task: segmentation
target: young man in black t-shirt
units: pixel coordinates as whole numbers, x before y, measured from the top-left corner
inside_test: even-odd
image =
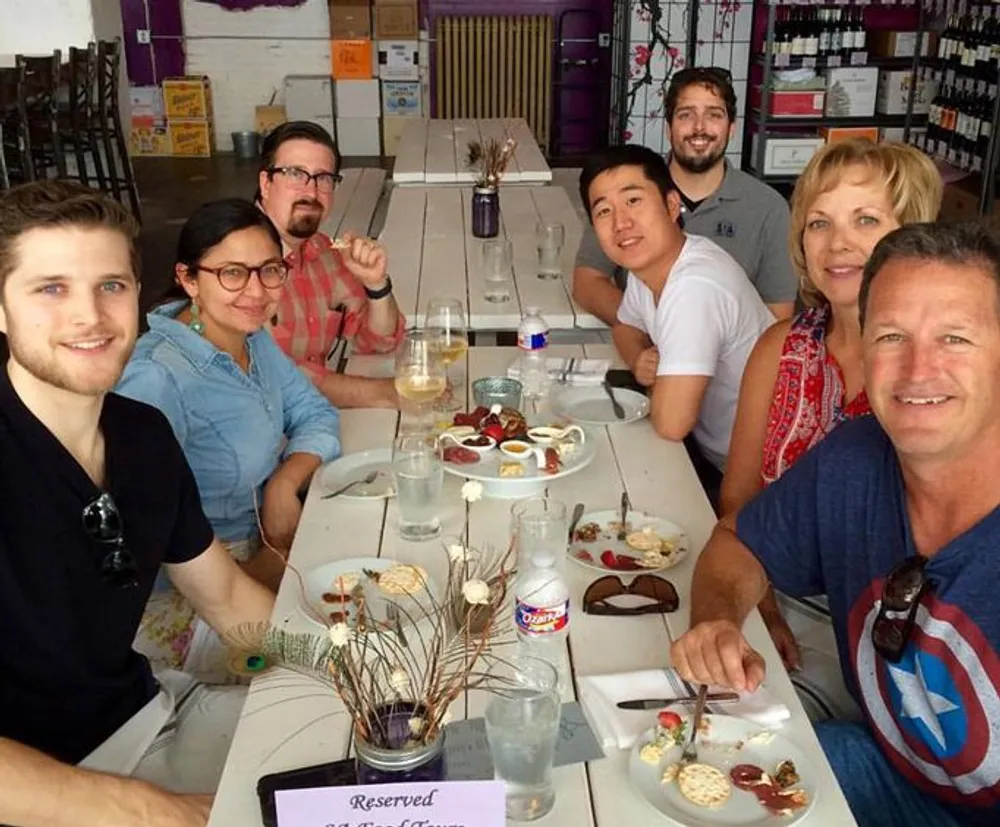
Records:
[[[214,536],[201,510],[196,484],[166,419],[154,408],[110,393],[134,347],[138,329],[138,275],[134,221],[116,202],[78,185],[42,181],[12,190],[0,198],[0,330],[7,334],[10,358],[0,373],[0,623],[10,642],[0,649],[0,824],[189,827],[206,824],[210,803],[204,796],[179,795],[125,776],[141,761],[142,748],[129,760],[121,758],[123,725],[141,729],[138,743],[147,745],[159,729],[157,709],[166,703],[145,659],[132,650],[132,641],[161,563],[175,585],[217,631],[270,618],[274,597],[240,570]],[[80,763],[92,767],[114,767],[118,775],[71,766]]]

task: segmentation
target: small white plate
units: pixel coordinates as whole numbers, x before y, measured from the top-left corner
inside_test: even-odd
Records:
[[[629,757],[629,775],[633,784],[645,798],[673,824],[683,827],[716,827],[720,825],[752,825],[756,827],[789,827],[802,821],[813,808],[817,795],[815,770],[798,748],[778,732],[771,730],[773,737],[769,743],[746,743],[751,737],[768,729],[745,719],[723,715],[705,715],[710,724],[709,734],[699,736],[697,744],[698,762],[715,767],[729,777],[729,772],[735,765],[748,764],[758,766],[773,776],[777,765],[784,760],[792,760],[800,779],[792,788],[806,791],[808,804],[790,816],[772,815],[758,800],[754,794],[733,786],[728,800],[717,810],[699,806],[684,797],[675,781],[661,783],[662,774],[668,766],[678,762],[683,751],[681,745],[674,745],[664,752],[657,766],[649,764],[640,759],[640,750],[653,739],[654,730],[648,731],[638,740]],[[692,718],[686,717],[684,722],[690,728]],[[740,741],[744,744],[741,749],[734,748]]]
[[[622,406],[625,416],[622,420],[615,416],[611,401],[603,387],[568,387],[554,392],[551,399],[552,412],[559,416],[579,425],[602,426],[628,424],[644,418],[649,413],[649,401],[646,396],[629,389],[613,388],[616,401]]]
[[[373,470],[378,475],[372,483],[355,485],[333,499],[386,499],[395,496],[391,472],[392,451],[386,448],[363,451],[345,455],[324,466],[319,472],[319,480],[321,487],[321,494],[330,493],[355,480],[364,480]]]
[[[401,565],[400,561],[384,558],[365,557],[338,560],[323,565],[304,573],[305,599],[304,613],[314,622],[320,622],[316,615],[323,617],[323,625],[329,625],[331,612],[344,611],[347,616],[347,622],[352,623],[357,608],[352,604],[332,600],[328,597],[337,593],[338,578],[356,574],[365,588],[365,595],[371,615],[377,620],[382,621],[386,619],[385,603],[392,600],[399,605],[402,620],[408,615],[415,622],[424,617],[420,607],[430,609],[436,593],[433,581],[428,577],[427,588],[411,596],[384,594],[374,581],[364,575],[364,570],[381,573],[397,565]]]
[[[611,568],[602,563],[600,557],[605,550],[610,550],[616,555],[627,556],[637,560],[642,560],[643,552],[632,548],[623,541],[617,539],[618,524],[621,518],[620,510],[609,510],[586,512],[579,521],[576,531],[591,522],[600,526],[601,531],[596,540],[588,542],[578,540],[574,537],[567,551],[569,558],[579,565],[605,573],[633,574],[660,571],[673,567],[686,558],[689,548],[689,541],[684,529],[671,521],[635,510],[629,511],[627,519],[631,531],[640,531],[648,527],[661,537],[674,545],[674,551],[668,555],[663,555],[663,565],[631,569]],[[583,552],[589,555],[591,559],[579,556]]]

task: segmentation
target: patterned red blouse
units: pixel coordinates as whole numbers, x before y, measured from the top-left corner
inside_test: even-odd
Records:
[[[767,486],[776,480],[803,454],[819,442],[843,421],[872,413],[864,389],[849,404],[844,404],[844,381],[840,366],[826,348],[825,338],[830,309],[825,306],[807,309],[796,316],[784,341],[774,388],[774,396],[768,416],[761,474],[763,484]]]

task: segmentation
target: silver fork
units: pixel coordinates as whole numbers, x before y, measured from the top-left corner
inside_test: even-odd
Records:
[[[699,689],[691,724],[691,729],[679,763],[683,766],[697,761],[697,755],[696,740],[702,717],[705,709],[708,692],[708,685],[702,684]]]
[[[387,619],[391,624],[401,646],[408,648],[408,643],[404,631],[399,612],[398,604],[391,602],[387,604]]]

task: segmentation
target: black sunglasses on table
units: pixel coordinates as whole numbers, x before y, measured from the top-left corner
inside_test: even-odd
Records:
[[[82,519],[84,530],[95,549],[101,554],[100,570],[103,581],[110,587],[124,589],[138,586],[138,567],[134,557],[125,544],[121,518],[113,499],[110,494],[103,492],[83,509]]]
[[[896,663],[900,661],[915,622],[915,615],[921,599],[933,585],[925,573],[927,558],[916,555],[904,560],[891,570],[884,581],[881,604],[872,627],[871,636],[874,648],[887,662]]]

